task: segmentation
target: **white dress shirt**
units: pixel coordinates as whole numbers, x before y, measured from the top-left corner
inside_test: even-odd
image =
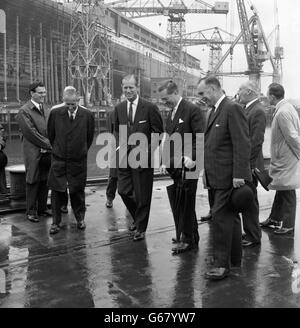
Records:
[[[178,101],[176,106],[173,108],[172,113],[171,119],[173,120],[176,114],[178,108],[183,98],[181,96]]]
[[[216,112],[221,103],[226,97],[226,95],[223,95],[217,102],[214,106],[215,106],[215,110],[214,111]]]
[[[132,110],[133,108],[132,115],[132,122],[134,122],[135,118],[136,111],[138,104],[139,98],[138,94],[136,98],[132,103]],[[130,104],[131,102],[127,100],[127,115],[129,118],[129,114]]]

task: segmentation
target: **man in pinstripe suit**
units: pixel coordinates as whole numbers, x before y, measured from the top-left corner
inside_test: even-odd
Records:
[[[198,96],[212,108],[207,124],[205,135],[204,162],[206,183],[212,192],[213,202],[212,215],[213,217],[212,228],[214,259],[214,268],[205,274],[207,279],[218,280],[225,278],[229,274],[231,266],[240,266],[242,256],[241,233],[241,223],[238,214],[230,207],[228,202],[233,188],[238,188],[244,185],[246,180],[251,181],[250,156],[250,147],[249,130],[246,118],[238,104],[231,101],[225,95],[217,78],[213,77],[208,77],[200,80],[198,87]]]

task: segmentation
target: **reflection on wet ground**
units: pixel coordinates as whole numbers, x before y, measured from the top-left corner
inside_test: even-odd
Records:
[[[132,241],[132,234],[128,232],[130,220],[118,195],[112,209],[105,208],[105,190],[95,187],[87,187],[87,228],[85,232],[78,231],[72,214],[65,215],[63,220],[64,226],[60,233],[52,237],[48,234],[51,218],[35,224],[25,220],[22,213],[14,214],[0,217],[0,307],[100,307],[105,308],[156,307],[160,308],[193,307],[300,307],[300,252],[299,205],[295,239],[288,237],[276,236],[270,231],[263,231],[262,246],[244,250],[242,269],[233,269],[229,278],[218,282],[204,280],[204,274],[210,266],[211,245],[210,224],[198,224],[201,238],[199,250],[173,257],[171,251],[172,246],[171,239],[174,235],[174,228],[165,188],[171,181],[157,181],[154,187],[151,215],[146,240],[136,243]],[[259,189],[259,197],[261,205],[261,220],[267,219],[275,193]],[[199,187],[197,198],[197,213],[199,218],[208,211],[207,192]]]

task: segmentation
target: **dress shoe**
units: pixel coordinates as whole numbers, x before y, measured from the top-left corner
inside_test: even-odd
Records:
[[[60,230],[60,229],[59,225],[53,224],[52,224],[50,229],[49,234],[54,235],[52,234],[57,234]]]
[[[208,272],[205,273],[205,277],[206,279],[215,280],[221,280],[225,278],[229,275],[230,270],[226,268],[220,267],[212,269]]]
[[[80,221],[78,221],[77,224],[77,228],[80,230],[85,230],[86,229],[86,225],[84,221],[82,220]]]
[[[173,244],[175,244],[179,243],[179,239],[178,241],[177,238],[174,237],[171,239]]]
[[[137,231],[134,236],[133,241],[140,241],[144,239],[145,237],[145,232],[139,232]]]
[[[269,218],[268,219],[260,223],[260,225],[263,229],[264,228],[279,229],[281,226],[281,222],[273,220],[274,219]]]
[[[198,245],[196,244],[190,244],[182,242],[178,243],[174,248],[172,248],[173,255],[175,255],[183,253],[191,250],[197,248]]]
[[[52,217],[52,212],[50,210],[46,210],[40,213],[38,213],[38,216],[45,217]]]
[[[135,231],[137,228],[135,224],[131,224],[128,229],[130,229],[128,230],[132,232]]]
[[[277,230],[276,231],[275,229],[274,234],[279,235],[293,235],[294,233],[294,228],[282,228]]]
[[[67,214],[68,213],[68,209],[66,205],[62,205],[64,206],[61,206],[61,213]]]
[[[262,244],[259,242],[252,242],[245,239],[243,240],[242,241],[242,246],[245,247],[249,247],[256,246]]]
[[[200,222],[207,222],[211,220],[212,220],[212,215],[210,212],[208,215],[204,216],[201,217]]]
[[[105,205],[106,205],[107,208],[112,208],[113,206],[113,201],[111,200],[107,200]]]
[[[37,216],[33,215],[28,215],[26,216],[27,220],[28,220],[35,223],[40,222],[40,221]]]

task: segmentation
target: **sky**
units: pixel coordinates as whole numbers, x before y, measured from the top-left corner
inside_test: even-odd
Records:
[[[277,0],[279,12],[280,36],[281,44],[284,48],[283,73],[283,84],[286,90],[286,94],[287,98],[300,99],[300,66],[299,62],[300,54],[300,0]],[[239,34],[240,28],[235,0],[228,0],[230,7],[230,13],[227,15],[186,15],[186,27],[187,33],[217,26],[236,35]],[[251,2],[256,8],[263,26],[265,34],[268,37],[275,27],[274,0],[252,0]],[[138,22],[144,25],[153,31],[165,37],[167,29],[167,17],[156,17],[137,19]],[[233,71],[243,71],[247,69],[246,59],[244,51],[242,46],[237,46],[235,50],[232,63]],[[234,95],[238,89],[240,84],[247,80],[247,77],[227,77],[223,79],[223,86],[228,95]],[[189,53],[201,60],[203,70],[207,70],[208,54],[208,47],[204,46],[196,46],[187,48]],[[271,77],[263,77],[261,83],[261,91],[265,94],[268,86],[272,81]],[[263,70],[271,74],[272,71],[270,63],[265,62]],[[250,4],[250,0],[244,0],[248,11],[248,17],[251,17]],[[224,65],[223,71],[230,71],[230,61],[227,61]],[[273,52],[275,46],[274,41],[270,40],[270,47]],[[183,0],[187,4],[193,2],[190,0]],[[214,1],[206,0],[207,3],[214,4]],[[224,53],[228,49],[224,46]],[[168,4],[168,1],[163,2]]]

